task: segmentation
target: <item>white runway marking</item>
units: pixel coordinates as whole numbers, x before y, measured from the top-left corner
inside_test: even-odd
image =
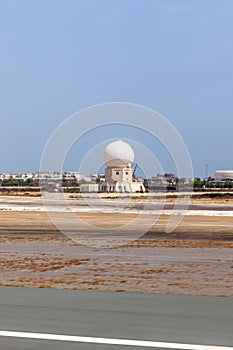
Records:
[[[125,339],[105,338],[93,337],[75,336],[55,334],[34,333],[28,332],[4,331],[0,331],[0,336],[5,337],[14,337],[19,338],[38,339],[45,340],[62,341],[79,342],[84,343],[103,344],[112,345],[131,346],[155,348],[166,348],[170,349],[191,350],[233,350],[233,347],[225,346],[202,345],[194,344],[172,343],[168,342],[135,340]]]

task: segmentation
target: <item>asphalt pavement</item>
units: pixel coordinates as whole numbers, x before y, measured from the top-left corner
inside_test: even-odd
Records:
[[[181,349],[183,344],[188,344],[190,350],[195,348],[192,344],[201,345],[200,349],[211,349],[210,345],[219,346],[225,346],[233,349],[233,298],[144,294],[138,293],[117,293],[86,291],[79,291],[7,287],[0,287],[0,330],[10,332],[27,332],[30,338],[31,333],[41,334],[69,335],[90,338],[91,344],[80,341],[52,340],[21,338],[17,336],[0,336],[0,350],[26,349],[59,349],[101,350],[138,349],[148,348],[147,346],[123,345],[113,345],[109,342],[97,344],[94,338],[115,339],[161,342],[175,344],[170,347],[159,347],[159,343],[154,348],[159,349],[176,348]]]

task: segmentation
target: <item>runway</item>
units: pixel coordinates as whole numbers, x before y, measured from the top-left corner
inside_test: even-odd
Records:
[[[219,350],[225,346],[227,350],[233,349],[233,334],[232,330],[233,318],[233,298],[180,296],[170,295],[157,295],[137,293],[116,293],[46,289],[0,287],[0,310],[1,314],[0,323],[0,348],[4,350],[23,349],[55,349],[108,350],[153,348],[158,349],[180,349]],[[20,333],[24,338],[18,338],[19,334],[9,333],[3,332],[27,332],[27,335]],[[76,338],[65,339],[68,335],[80,338]],[[51,336],[57,340],[46,340]]]

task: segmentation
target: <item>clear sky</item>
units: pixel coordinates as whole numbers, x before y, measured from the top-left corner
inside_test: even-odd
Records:
[[[19,0],[0,0],[0,86],[1,102],[0,106],[1,136],[0,140],[1,152],[0,172],[18,172],[38,170],[42,151],[47,140],[55,128],[70,115],[85,107],[104,102],[117,101],[131,102],[147,106],[156,110],[168,119],[179,131],[186,143],[192,158],[195,176],[205,177],[205,163],[209,164],[209,173],[213,174],[216,169],[233,169],[232,153],[233,137],[233,5],[233,0]],[[71,156],[68,166],[74,170],[77,163]],[[169,163],[164,162],[164,170],[169,172]],[[159,159],[158,150],[155,146],[154,152]]]

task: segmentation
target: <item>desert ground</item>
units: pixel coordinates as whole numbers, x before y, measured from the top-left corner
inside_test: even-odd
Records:
[[[191,204],[201,205],[199,215],[186,215],[172,233],[166,233],[166,227],[170,216],[161,214],[150,230],[139,237],[128,241],[118,246],[98,247],[89,241],[85,244],[77,239],[73,240],[61,233],[51,221],[51,218],[46,211],[38,211],[36,206],[31,212],[20,206],[16,211],[14,201],[23,199],[1,196],[0,200],[3,204],[0,209],[0,255],[1,265],[0,285],[15,286],[61,288],[91,290],[98,290],[152,293],[204,295],[219,296],[233,296],[233,213],[231,217],[232,198],[212,198],[192,199]],[[80,212],[75,214],[92,228],[94,233],[95,227],[107,228],[112,227],[118,227],[120,232],[122,226],[136,218],[136,213],[117,213]],[[205,206],[213,206],[212,210],[222,210],[229,215],[203,215]],[[68,213],[62,212],[53,214],[61,220],[66,220]],[[167,204],[173,203],[174,199],[169,198]],[[148,219],[148,215],[144,215],[142,221]],[[30,198],[23,198],[30,203]]]

